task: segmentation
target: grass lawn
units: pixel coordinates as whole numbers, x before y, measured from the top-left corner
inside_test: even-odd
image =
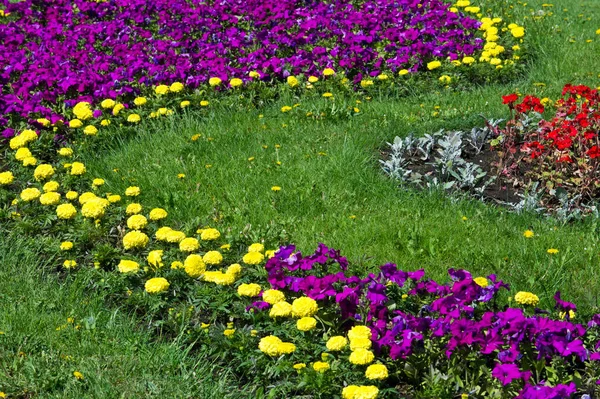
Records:
[[[138,126],[133,136],[116,127],[103,150],[83,153],[83,163],[115,193],[133,184],[141,186],[145,204],[167,208],[170,224],[192,231],[201,226],[214,226],[232,236],[243,234],[255,240],[264,239],[270,249],[283,242],[295,243],[304,251],[311,251],[319,241],[343,251],[355,271],[363,274],[388,261],[408,270],[424,268],[430,277],[443,278],[450,267],[467,269],[479,276],[494,273],[517,289],[538,293],[544,307],[550,307],[555,290],[561,290],[565,299],[577,302],[584,314],[598,310],[600,287],[600,227],[595,219],[564,225],[551,218],[511,213],[504,209],[468,200],[453,200],[440,193],[402,190],[380,170],[379,159],[386,142],[413,132],[418,135],[442,129],[468,129],[483,122],[481,117],[502,118],[509,116],[499,97],[510,92],[534,93],[556,99],[565,82],[600,85],[600,37],[593,32],[600,27],[600,2],[553,1],[553,7],[542,7],[542,0],[515,4],[515,15],[526,15],[527,41],[536,57],[523,78],[506,85],[491,84],[468,91],[449,91],[436,84],[430,92],[396,99],[382,93],[369,99],[334,94],[333,101],[316,96],[308,98],[285,97],[266,105],[252,106],[243,101],[212,101],[206,113],[190,112]],[[0,227],[0,276],[2,280],[0,326],[0,389],[17,397],[147,397],[168,395],[172,397],[225,398],[256,397],[251,389],[242,395],[231,376],[198,353],[189,354],[178,342],[154,341],[135,316],[118,308],[106,307],[102,291],[95,288],[89,273],[83,271],[67,281],[61,281],[51,266],[54,260],[38,257],[43,243],[16,237]],[[352,117],[309,118],[304,114],[328,109],[331,114],[336,104],[349,103],[360,98],[359,113]],[[540,10],[552,11],[554,15],[535,22],[531,18]],[[289,113],[281,113],[281,106],[301,104]],[[531,240],[522,236],[527,228],[536,233]],[[82,382],[72,378],[74,370],[84,374]],[[504,1],[487,1],[496,7],[506,6]],[[547,254],[549,248],[559,249],[558,255]]]

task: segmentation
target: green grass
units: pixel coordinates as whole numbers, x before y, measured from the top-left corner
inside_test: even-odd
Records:
[[[456,201],[439,194],[401,190],[379,170],[380,149],[397,135],[421,134],[444,128],[469,128],[482,122],[481,114],[489,118],[507,117],[506,108],[500,104],[500,95],[516,90],[556,98],[563,84],[570,82],[598,85],[600,38],[593,33],[600,25],[600,3],[559,0],[550,8],[556,15],[537,22],[525,19],[528,43],[536,57],[523,79],[507,85],[491,85],[461,92],[432,89],[430,93],[403,98],[376,97],[359,105],[361,116],[314,121],[301,115],[324,105],[326,100],[284,98],[260,108],[232,106],[230,101],[213,102],[207,118],[192,113],[139,126],[134,137],[125,138],[118,130],[105,152],[85,154],[84,161],[95,177],[103,177],[112,192],[121,192],[132,183],[143,187],[142,203],[167,208],[170,214],[168,221],[192,231],[199,226],[212,225],[233,236],[242,233],[256,239],[265,238],[271,246],[279,242],[294,242],[304,251],[311,251],[319,241],[342,250],[357,270],[364,273],[387,261],[394,262],[407,269],[425,268],[430,277],[443,278],[448,267],[465,268],[477,274],[495,273],[518,289],[537,292],[548,307],[557,288],[589,312],[597,307],[600,289],[598,221],[590,220],[565,226],[545,217],[513,214],[504,209],[464,200]],[[53,259],[39,258],[41,242],[28,241],[3,232],[0,249],[3,306],[0,322],[0,389],[17,397],[147,397],[165,395],[176,397],[248,397],[236,388],[234,379],[199,353],[190,354],[176,342],[154,341],[136,317],[119,308],[107,308],[101,291],[95,290],[90,276],[84,270],[62,281],[51,267]],[[529,1],[527,6],[515,5],[515,14],[522,16],[541,9],[542,1]],[[297,113],[281,114],[280,107],[300,103]],[[530,241],[521,235],[529,227],[537,233]],[[78,382],[71,374],[77,369],[86,377]],[[545,252],[550,247],[561,251],[552,257]],[[197,142],[189,140],[196,132],[203,135]],[[274,185],[283,187],[277,194],[270,190]],[[499,8],[506,2],[487,1]],[[336,102],[351,101],[336,94]],[[431,115],[440,106],[438,117]]]

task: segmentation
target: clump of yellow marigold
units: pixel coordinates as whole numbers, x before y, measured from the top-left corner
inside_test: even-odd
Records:
[[[191,252],[195,251],[199,249],[199,243],[197,239],[192,237],[190,237],[183,239],[179,244],[179,249],[184,252]]]
[[[535,234],[534,233],[532,230],[526,230],[523,234],[524,237],[526,238],[530,238],[534,237]]]
[[[94,126],[93,125],[89,125],[84,128],[83,132],[85,135],[92,136],[96,135],[98,133],[98,129]]]
[[[34,178],[39,181],[42,180],[48,179],[50,177],[54,175],[55,171],[52,165],[46,164],[39,164],[34,171]]]
[[[293,367],[295,370],[299,370],[298,371],[303,369],[306,368],[306,364],[304,363],[296,363],[298,364],[294,364]]]
[[[360,348],[355,350],[350,354],[349,359],[350,363],[357,365],[363,365],[370,364],[374,359],[374,355],[372,351],[362,348]]]
[[[134,100],[134,104],[137,106],[141,106],[147,103],[147,99],[144,97],[136,97]]]
[[[216,77],[211,77],[209,80],[209,85],[213,87],[220,85],[222,81],[220,78]]]
[[[342,399],[377,399],[379,391],[376,386],[363,386],[349,385],[351,386],[344,387],[342,391]]]
[[[327,341],[326,346],[329,351],[340,351],[342,350],[346,347],[348,343],[347,339],[343,336],[333,336]]]
[[[262,297],[263,301],[264,301],[272,305],[273,305],[279,302],[285,301],[285,294],[282,292],[278,290],[272,289],[268,289],[263,292]]]
[[[292,305],[285,301],[281,301],[273,305],[270,311],[269,315],[271,318],[280,317],[288,317],[291,315],[292,311]]]
[[[0,173],[0,185],[6,185],[11,184],[14,180],[14,176],[12,172],[8,171]]]
[[[58,182],[54,181],[50,181],[46,183],[45,183],[43,187],[43,191],[46,192],[56,192],[60,186],[60,185]]]
[[[149,264],[154,267],[159,268],[163,266],[162,258],[164,251],[162,250],[153,250],[148,253],[147,259],[148,263]]]
[[[101,107],[105,109],[111,109],[115,106],[116,102],[114,100],[110,99],[104,99],[100,104]]]
[[[79,194],[75,191],[68,191],[65,196],[69,200],[74,200],[78,198]]]
[[[43,194],[42,194],[39,199],[41,204],[44,205],[53,205],[57,204],[60,200],[61,196],[59,193],[55,192],[48,192]]]
[[[65,260],[63,264],[63,267],[67,269],[72,269],[76,267],[77,267],[77,262],[74,260]]]
[[[140,214],[143,208],[141,204],[137,203],[130,203],[126,208],[126,214],[129,215]]]
[[[383,380],[387,378],[388,376],[388,370],[386,366],[382,364],[373,364],[369,366],[368,366],[365,373],[366,378],[372,380]]]
[[[32,155],[31,151],[27,148],[26,147],[22,147],[17,150],[15,154],[15,159],[18,161],[22,161],[26,158],[31,157]]]
[[[275,336],[271,335],[260,339],[258,347],[260,351],[270,356],[274,357],[279,355],[279,345],[283,343],[281,339]]]
[[[157,221],[166,218],[168,214],[164,209],[160,208],[155,208],[150,211],[149,215],[149,219],[153,221]]]
[[[313,363],[313,368],[315,371],[323,373],[325,371],[330,369],[330,367],[329,363],[320,361],[318,361]]]
[[[264,245],[260,243],[254,243],[248,247],[248,251],[249,253],[254,252],[260,252],[260,253],[264,252]]]
[[[110,204],[107,199],[99,198],[92,198],[83,205],[81,209],[81,214],[85,217],[95,219],[99,219],[104,215],[106,207]]]
[[[197,278],[203,275],[206,269],[205,263],[200,255],[196,254],[191,254],[185,259],[184,264],[184,270],[189,276],[193,278]]]
[[[297,322],[297,329],[301,331],[309,331],[315,328],[317,323],[316,319],[312,317],[302,317],[304,318],[300,318]]]
[[[241,272],[242,270],[242,266],[236,263],[229,266],[226,271],[228,274],[232,274],[237,277]]]
[[[11,139],[9,144],[11,149],[15,150],[25,146],[29,143],[38,139],[38,136],[36,132],[32,130],[26,129],[17,136],[16,136]]]
[[[305,296],[306,297],[301,297],[294,300],[292,304],[292,316],[297,317],[308,317],[312,316],[316,314],[318,310],[318,306],[317,302],[313,299]]]
[[[141,121],[141,118],[139,114],[137,114],[133,113],[135,114],[130,114],[127,118],[127,122],[132,123],[137,123]]]
[[[226,337],[230,337],[234,335],[235,331],[235,329],[225,329],[223,333]]]
[[[172,228],[171,228],[167,226],[163,226],[163,227],[158,228],[155,234],[155,238],[160,241],[166,241],[167,239],[168,233],[172,231]]]
[[[118,269],[120,273],[135,273],[139,271],[140,267],[138,263],[134,261],[128,260],[121,260],[119,264],[118,265]]]
[[[370,339],[372,334],[370,328],[366,326],[361,325],[357,325],[357,326],[352,327],[348,333],[348,337],[350,340],[354,339],[365,338]]]
[[[167,291],[170,286],[170,284],[165,278],[161,277],[156,277],[148,280],[145,284],[145,291],[151,294],[156,294],[161,293]]]
[[[155,93],[159,95],[164,95],[169,93],[170,90],[168,85],[160,85],[156,87],[155,88]]]
[[[137,248],[144,248],[148,243],[149,239],[147,235],[139,231],[135,230],[127,233],[123,238],[123,245],[126,250]]]
[[[372,345],[372,341],[368,338],[364,338],[360,337],[362,338],[354,338],[350,339],[350,349],[353,351],[360,348],[365,349],[370,349]]]
[[[253,283],[249,283],[251,284],[242,284],[238,287],[237,291],[238,295],[243,296],[254,297],[258,296],[261,290],[261,289],[260,285]]]
[[[108,194],[107,199],[110,203],[115,203],[120,201],[121,200],[121,196],[119,195],[109,195]]]
[[[90,192],[84,192],[86,193],[82,193],[79,197],[79,203],[83,205],[84,204],[90,200],[98,197],[94,193]]]
[[[169,87],[170,91],[175,93],[180,92],[184,89],[184,85],[180,82],[175,82]]]
[[[86,172],[86,168],[84,164],[80,162],[73,162],[71,165],[70,174],[75,176],[82,175]]]
[[[73,243],[70,241],[64,241],[66,242],[62,242],[60,246],[60,250],[65,251],[67,251],[73,248]]]
[[[26,188],[20,193],[20,197],[23,201],[27,202],[32,201],[40,197],[41,194],[38,188]]]
[[[85,120],[89,119],[93,117],[93,113],[89,103],[87,102],[80,102],[75,105],[73,109],[73,113],[77,118],[81,120]]]
[[[229,81],[231,87],[238,87],[243,85],[243,81],[241,79],[237,78],[234,78]]]
[[[208,229],[203,229],[201,232],[201,239],[206,241],[219,239],[218,238],[220,237],[220,233],[217,229],[211,228],[206,228]]]
[[[278,347],[279,354],[288,354],[292,353],[296,350],[296,346],[293,343],[283,342]]]
[[[125,195],[128,196],[139,196],[141,192],[140,188],[136,186],[129,186],[125,191]]]
[[[220,252],[216,251],[209,251],[204,255],[203,260],[206,264],[215,265],[217,265],[221,263],[223,259],[223,257]]]
[[[181,231],[173,230],[171,230],[166,233],[166,241],[170,243],[178,243],[185,239],[186,237],[185,233]]]
[[[478,285],[483,288],[487,287],[489,284],[487,278],[483,277],[478,277],[472,280]]]
[[[258,252],[248,252],[248,253],[244,255],[242,259],[245,264],[254,265],[260,264],[264,260],[264,256],[262,253]]]
[[[57,205],[56,211],[57,217],[60,219],[65,219],[65,220],[73,218],[77,213],[77,210],[72,204],[68,203],[66,204],[62,204],[58,206]]]
[[[128,218],[127,223],[128,228],[134,230],[140,230],[147,226],[147,222],[148,224],[146,217],[142,215],[133,215]]]
[[[516,302],[522,305],[526,305],[535,306],[539,303],[539,297],[533,293],[521,291],[516,294],[514,298]]]
[[[230,285],[234,283],[236,279],[236,275],[232,273],[224,273],[220,271],[205,271],[203,277],[204,281],[211,282],[216,284],[225,286]]]

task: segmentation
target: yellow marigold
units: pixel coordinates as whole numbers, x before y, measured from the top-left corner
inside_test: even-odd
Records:
[[[297,86],[298,84],[299,83],[297,78],[293,76],[288,76],[287,79],[287,84],[292,88]]]
[[[77,119],[72,119],[74,120],[69,121],[69,127],[72,128],[79,128],[83,126],[83,122],[81,120]]]
[[[81,120],[85,120],[89,119],[93,117],[93,113],[89,103],[87,102],[80,102],[75,105],[73,109],[73,113],[77,118]]]
[[[100,123],[101,126],[109,126],[111,123],[111,121],[107,119],[103,119]]]
[[[160,208],[155,208],[150,211],[149,215],[149,219],[153,221],[157,221],[166,218],[168,214],[164,209]]]
[[[270,356],[274,357],[279,355],[279,346],[283,343],[281,339],[275,336],[271,335],[270,336],[264,337],[259,341],[258,347],[260,351]]]
[[[140,188],[136,186],[129,186],[125,191],[125,195],[128,196],[139,196],[141,192]]]
[[[25,166],[34,166],[37,164],[37,160],[35,157],[31,156],[24,159],[22,163],[24,167]]]
[[[184,267],[183,263],[179,261],[173,261],[171,264],[171,269],[183,269]]]
[[[233,87],[238,87],[243,85],[243,81],[241,79],[237,78],[234,78],[230,80],[230,86]]]
[[[205,107],[207,107],[209,105],[209,101],[203,100],[201,101],[200,102],[200,106]]]
[[[264,250],[264,245],[260,243],[254,243],[248,247],[248,252],[263,252]]]
[[[107,195],[107,200],[111,203],[115,203],[120,201],[121,200],[121,196],[119,195],[109,195],[108,197]]]
[[[324,92],[322,96],[326,98],[330,98],[333,97],[333,94],[329,92],[326,92],[325,94]]]
[[[65,219],[65,220],[73,218],[77,213],[77,210],[72,204],[68,203],[66,204],[62,204],[58,206],[57,205],[56,211],[57,217],[60,219]]]
[[[489,285],[487,278],[483,277],[478,277],[474,279],[474,282],[481,287],[485,288],[486,287]]]
[[[141,118],[139,114],[137,114],[133,113],[135,114],[130,114],[127,118],[127,122],[132,123],[137,123],[141,121]]]
[[[216,77],[211,77],[209,80],[209,85],[213,87],[220,85],[222,81],[220,78]]]
[[[533,293],[521,291],[516,294],[514,298],[516,302],[522,305],[526,305],[535,306],[539,303],[539,297]]]
[[[346,346],[348,342],[347,339],[343,336],[333,336],[327,341],[326,346],[329,351],[339,351],[343,350]]]
[[[20,147],[15,153],[15,159],[18,161],[23,161],[25,158],[33,156],[30,150],[26,147]]]
[[[100,104],[102,108],[107,109],[111,109],[115,106],[116,102],[114,100],[110,99],[104,99]]]
[[[222,249],[226,251],[229,251],[231,249],[231,245],[229,244],[224,244],[220,246],[220,249]]]
[[[0,186],[5,185],[11,184],[14,180],[14,176],[12,172],[11,171],[8,171],[0,173]]]
[[[84,134],[90,136],[96,135],[98,133],[98,129],[94,126],[93,125],[89,125],[85,127],[83,131]]]
[[[388,376],[388,370],[386,366],[382,364],[373,364],[369,366],[368,366],[365,373],[366,378],[372,380],[383,380],[387,378]]]
[[[250,71],[249,74],[250,77],[254,79],[255,78],[260,78],[260,74],[256,71]]]
[[[72,269],[76,267],[77,266],[77,262],[74,260],[65,260],[63,264],[63,267],[67,269]]]
[[[185,100],[181,102],[180,105],[181,108],[185,108],[189,106],[191,103],[190,101],[186,100]]]
[[[524,28],[522,27],[517,27],[510,30],[510,31],[513,37],[518,38],[522,38],[525,34]]]
[[[260,285],[253,283],[249,284],[242,284],[238,287],[237,291],[238,295],[243,296],[254,297],[258,296],[261,290],[261,289]]]
[[[73,162],[71,166],[70,174],[75,176],[82,175],[86,172],[86,168],[84,164],[80,162]]]
[[[342,399],[377,399],[379,391],[376,386],[359,386],[351,385],[344,388],[342,392]]]
[[[289,111],[292,110],[292,107],[288,106],[284,106],[280,109],[282,110],[280,111],[284,113]]]
[[[279,344],[277,348],[279,354],[288,354],[292,353],[296,350],[296,346],[292,343],[284,342],[280,344]]]
[[[547,253],[553,255],[559,253],[559,250],[554,248],[551,248],[547,250]]]
[[[58,150],[58,154],[61,156],[65,157],[69,157],[73,155],[73,151],[72,149],[67,147],[63,147]]]
[[[165,85],[160,85],[156,87],[155,88],[155,93],[159,95],[164,95],[169,93],[169,86]]]
[[[308,78],[308,82],[310,83],[314,83],[318,82],[319,78],[315,76],[311,76]]]
[[[316,319],[312,317],[302,317],[304,318],[300,318],[297,322],[297,329],[301,331],[309,331],[315,328],[317,323]]]
[[[366,88],[373,85],[373,81],[369,79],[362,79],[360,83],[361,87]]]
[[[20,197],[23,201],[28,202],[36,199],[40,197],[41,194],[38,188],[26,188],[20,193]]]
[[[54,192],[48,192],[43,194],[42,194],[39,199],[41,204],[44,205],[53,205],[57,204],[60,200],[61,196],[60,193]]]
[[[374,354],[369,349],[359,348],[352,352],[349,358],[350,363],[357,365],[363,365],[370,364],[374,359]]]
[[[475,58],[466,56],[462,59],[462,63],[466,65],[470,65],[474,63],[475,62]]]
[[[98,197],[93,193],[91,192],[85,192],[79,196],[79,203],[83,205],[84,204],[90,200]]]
[[[74,370],[73,375],[77,380],[82,380],[84,379],[84,375],[80,372],[79,371],[75,371]]]
[[[351,338],[350,341],[350,349],[353,351],[360,348],[365,349],[370,349],[372,345],[372,341],[368,338],[364,338],[360,337],[362,338]]]
[[[166,233],[166,241],[170,243],[178,243],[185,239],[186,237],[185,233],[181,231],[174,230],[170,230],[170,231]]]
[[[141,106],[147,103],[147,99],[144,97],[136,97],[134,100],[134,104],[137,106]]]
[[[224,273],[220,271],[205,271],[203,277],[204,281],[211,282],[220,285],[230,285],[234,283],[236,278],[236,275],[229,273]]]
[[[265,256],[269,259],[275,256],[275,252],[277,251],[273,250],[268,250],[265,252]]]
[[[447,84],[451,83],[451,77],[447,75],[442,75],[441,77],[440,75],[439,81],[443,84]]]
[[[55,171],[52,165],[46,164],[39,164],[41,165],[37,166],[34,172],[34,178],[39,181],[44,180],[54,175]]]
[[[130,203],[132,204],[128,204],[126,208],[126,214],[129,215],[139,214],[142,210],[143,208],[141,204],[137,203]]]
[[[183,239],[179,244],[179,249],[184,252],[192,252],[198,250],[200,246],[198,241],[197,239],[192,237],[190,237]]]
[[[259,252],[250,252],[246,254],[245,254],[242,259],[245,264],[254,265],[260,264],[264,259],[264,255]]]
[[[82,206],[81,210],[81,214],[85,217],[95,219],[99,219],[104,215],[106,207],[110,204],[106,199],[100,198],[93,198],[88,201]]]
[[[127,223],[128,228],[134,230],[140,230],[144,228],[147,224],[148,222],[145,216],[141,215],[133,215],[128,218]]]
[[[235,331],[235,329],[225,329],[223,333],[226,337],[230,337],[234,335]]]
[[[352,327],[348,333],[348,337],[351,341],[352,339],[365,338],[370,339],[372,334],[370,328],[366,326],[361,325],[357,325],[357,326]]]
[[[226,271],[229,274],[233,274],[231,275],[237,276],[241,273],[242,269],[241,265],[240,265],[236,263],[229,266]]]
[[[315,371],[323,373],[325,371],[330,369],[330,367],[329,363],[320,361],[318,361],[313,363],[313,368]]]
[[[184,89],[184,85],[180,82],[175,82],[169,87],[170,91],[175,93],[180,92]]]
[[[296,363],[298,364],[294,364],[293,367],[296,370],[301,370],[305,368],[306,368],[306,364],[304,363]]]
[[[271,318],[280,317],[287,317],[291,315],[292,309],[292,305],[287,302],[283,301],[281,301],[273,305],[270,311],[269,315]]]
[[[161,277],[156,277],[148,280],[145,284],[145,291],[151,294],[156,294],[164,292],[168,290],[170,286],[170,284],[165,278]]]
[[[49,192],[53,192],[57,191],[60,186],[60,185],[58,182],[54,181],[50,181],[46,183],[45,183],[43,187],[43,191],[47,193]],[[1,183],[1,173],[0,175],[0,185]]]
[[[153,250],[148,253],[148,254],[147,258],[148,264],[157,268],[163,267],[162,257],[164,252],[163,250]]]
[[[172,228],[165,226],[163,226],[157,230],[155,234],[155,238],[160,241],[166,241],[167,239],[168,233],[172,231]]]
[[[185,271],[190,277],[195,278],[202,276],[206,269],[205,263],[200,255],[196,254],[191,254],[185,259],[184,263],[184,267]]]
[[[430,70],[433,70],[439,68],[441,66],[441,62],[439,61],[432,61],[427,64],[427,68]]]
[[[134,261],[128,260],[121,260],[119,264],[118,265],[118,269],[120,273],[135,273],[139,271],[140,267],[138,263]]]
[[[204,255],[203,259],[206,264],[215,265],[217,265],[221,263],[223,259],[223,257],[220,252],[216,251],[209,251]]]
[[[66,194],[66,198],[69,200],[74,200],[78,198],[79,194],[75,191],[68,191]]]
[[[317,302],[313,299],[305,296],[306,297],[301,297],[294,300],[292,304],[292,316],[297,317],[307,317],[312,316],[316,314],[318,310],[318,306]]]
[[[104,185],[105,183],[104,179],[99,178],[95,178],[94,180],[93,178],[92,184],[94,187],[98,187]]]
[[[147,235],[139,231],[135,230],[127,233],[123,238],[123,247],[127,250],[134,248],[144,248],[148,243],[149,239]]]
[[[272,289],[268,289],[263,292],[262,297],[263,301],[273,305],[279,302],[285,301],[285,294],[282,292],[278,290]]]
[[[51,123],[48,119],[44,118],[40,118],[36,120],[36,121],[44,127],[48,127],[52,124]]]
[[[215,240],[219,238],[220,236],[220,232],[216,229],[212,228],[208,228],[202,230],[200,235],[202,240]]]

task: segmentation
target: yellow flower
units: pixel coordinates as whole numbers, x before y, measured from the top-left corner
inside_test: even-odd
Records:
[[[373,81],[368,79],[362,79],[360,83],[361,87],[366,88],[373,85]]]
[[[533,293],[520,291],[516,294],[514,298],[516,302],[523,305],[527,305],[536,306],[539,302],[539,297]]]
[[[164,251],[162,250],[153,250],[148,253],[147,260],[150,265],[159,268],[163,266],[162,258]]]
[[[180,107],[183,108],[184,108],[188,107],[191,103],[191,102],[187,100],[180,102]]]
[[[77,119],[72,119],[74,120],[69,121],[69,127],[72,128],[79,128],[83,126],[83,122],[81,120]]]
[[[249,74],[250,77],[254,79],[255,78],[260,78],[260,74],[258,72],[254,71],[250,71]]]
[[[281,108],[281,112],[286,113],[284,112],[288,112],[293,109],[291,108],[293,107],[288,106],[284,106]]]
[[[168,214],[164,209],[160,208],[155,208],[150,211],[149,215],[149,219],[153,221],[161,220],[167,217]]]
[[[229,81],[231,87],[237,87],[242,86],[243,82],[241,79],[237,78],[234,78]]]
[[[126,189],[125,194],[127,196],[139,196],[141,191],[139,187],[135,186],[131,186]]]
[[[389,76],[386,74],[379,74],[377,77],[378,80],[385,80],[389,79]]]
[[[121,196],[119,195],[109,195],[107,198],[110,203],[115,203],[120,201],[121,200]]]
[[[470,65],[474,63],[475,62],[475,58],[466,56],[468,57],[466,57],[463,58],[462,63],[466,65]]]
[[[357,326],[352,327],[348,333],[348,338],[351,340],[355,339],[364,338],[370,339],[372,334],[370,328],[366,326],[361,325],[357,325]]]
[[[63,264],[63,267],[67,269],[72,269],[77,267],[77,262],[74,260],[65,260]]]
[[[78,193],[75,191],[70,191],[66,193],[66,198],[69,200],[74,200],[78,198]]]
[[[292,343],[284,342],[280,344],[277,349],[278,349],[279,354],[288,354],[292,353],[296,350],[296,346]]]
[[[51,123],[48,119],[44,118],[40,118],[36,120],[36,121],[44,127],[49,127]]]
[[[73,111],[74,115],[79,119],[81,120],[85,120],[89,119],[93,117],[93,113],[88,102],[79,102],[74,106]]]
[[[272,305],[273,305],[280,302],[285,301],[285,294],[282,292],[278,290],[272,289],[268,289],[263,292],[262,297],[263,301],[264,301]]]
[[[275,303],[270,311],[269,315],[271,318],[280,317],[287,317],[291,315],[292,309],[292,305],[287,302],[283,301]]]
[[[134,104],[137,106],[141,106],[147,103],[147,101],[146,97],[136,97],[134,100]]]
[[[388,376],[388,370],[386,366],[382,364],[373,364],[369,366],[368,366],[365,373],[366,378],[372,380],[383,380],[387,378]]]
[[[379,391],[376,386],[363,386],[349,385],[351,386],[344,387],[342,391],[342,399],[377,399]]]
[[[183,269],[184,267],[183,263],[179,261],[173,261],[170,267],[175,270],[178,269]]]
[[[259,252],[250,252],[246,254],[245,254],[242,259],[245,264],[254,265],[256,265],[262,263],[264,259],[264,255]]]
[[[93,125],[89,125],[85,127],[83,131],[84,134],[90,136],[96,135],[98,133],[98,129],[94,126]]]
[[[112,111],[112,113],[115,117],[116,116],[126,107],[123,104],[119,103],[117,104],[116,104]]]
[[[301,331],[309,331],[315,328],[317,323],[316,319],[312,317],[302,317],[304,318],[300,318],[297,322],[297,329]]]
[[[304,363],[296,363],[298,364],[294,364],[293,367],[296,370],[300,370],[306,368],[306,364]]]
[[[516,27],[510,30],[510,31],[513,37],[518,38],[520,38],[524,36],[524,28],[522,27]]]
[[[148,280],[145,284],[145,291],[151,294],[156,294],[164,292],[168,290],[170,284],[165,278],[161,277],[156,277]]]
[[[552,255],[555,254],[559,253],[559,250],[554,248],[551,248],[547,250],[547,253]]]
[[[84,164],[80,162],[73,162],[71,166],[70,174],[75,176],[82,175],[86,172],[86,168]]]
[[[254,297],[258,296],[261,290],[261,289],[260,285],[253,283],[249,284],[241,284],[237,289],[237,291],[238,295],[243,296]]]
[[[277,251],[273,250],[268,250],[265,252],[265,256],[269,259],[275,256],[275,252]]]
[[[175,82],[169,87],[170,91],[175,93],[180,92],[184,89],[184,85],[182,83],[178,82]]]
[[[52,165],[46,164],[39,164],[34,171],[34,178],[39,181],[44,180],[54,175],[55,171]]]
[[[126,214],[128,215],[139,214],[142,210],[143,209],[141,204],[137,203],[130,203],[126,208]]]
[[[442,75],[441,77],[440,75],[439,81],[444,84],[448,84],[451,83],[451,77],[447,75]]]
[[[101,218],[104,214],[106,208],[109,204],[108,200],[101,198],[95,198],[90,199],[83,204],[81,211],[82,216],[89,218],[96,219]]]
[[[201,233],[200,234],[201,239],[206,241],[215,240],[219,238],[220,237],[220,233],[217,229],[211,228],[206,228],[208,229],[203,229]]]
[[[248,247],[248,252],[263,252],[264,250],[264,245],[260,243],[254,243]]]
[[[67,251],[73,248],[73,243],[70,241],[64,241],[66,242],[62,242],[60,246],[60,250],[65,251]]]
[[[121,260],[119,264],[118,265],[118,269],[120,273],[135,273],[139,271],[140,267],[138,263],[134,261],[128,260]]]
[[[78,380],[83,380],[84,378],[83,374],[82,373],[78,371],[74,371],[73,374],[74,377]]]
[[[14,180],[14,176],[12,172],[11,171],[8,171],[0,173],[0,186],[11,184]]]
[[[322,96],[326,98],[329,98],[333,97],[333,94],[329,92],[327,92],[322,95]]]
[[[325,371],[330,369],[330,367],[329,363],[320,361],[318,361],[313,363],[313,368],[315,371],[323,373]]]
[[[79,201],[82,205],[92,199],[97,198],[97,197],[94,193],[90,192],[86,192],[80,195],[82,196],[79,197]]]
[[[235,329],[226,329],[225,331],[224,329],[224,334],[226,337],[230,337],[234,335],[235,331]]]
[[[135,114],[130,114],[127,118],[127,122],[133,123],[137,123],[141,121],[141,119],[140,115],[133,113]]]
[[[59,193],[55,192],[48,192],[43,194],[42,194],[39,199],[41,204],[44,205],[53,205],[57,204],[60,200],[61,196]]]
[[[315,83],[319,81],[318,77],[314,76],[309,76],[308,81],[310,83]]]
[[[323,71],[323,75],[326,76],[331,76],[335,74],[335,71],[331,68],[325,68]]]
[[[37,160],[35,157],[31,156],[24,159],[22,164],[24,165],[22,166],[34,166],[37,164]]]
[[[217,265],[221,263],[223,259],[223,258],[220,252],[216,251],[208,251],[203,257],[203,261],[207,264],[213,265]]]
[[[69,204],[62,204],[56,207],[56,215],[60,219],[70,219],[77,215],[77,210],[73,205]]]
[[[280,191],[281,189],[281,187],[279,186],[272,186],[271,189],[271,191],[276,192]]]
[[[226,271],[227,273],[232,275],[237,276],[241,273],[242,269],[241,265],[240,265],[236,263],[229,266]]]
[[[149,239],[147,235],[139,231],[135,230],[127,233],[123,238],[123,245],[126,250],[137,248],[144,248],[148,243]]]
[[[146,217],[142,215],[137,214],[137,215],[130,216],[127,221],[127,225],[129,229],[134,230],[140,230],[147,226],[147,222],[148,224]]]
[[[165,85],[160,85],[155,88],[155,93],[159,95],[164,95],[169,93],[169,86]]]
[[[184,252],[191,252],[195,251],[200,248],[199,247],[199,243],[197,239],[192,237],[190,237],[183,239],[179,244],[179,249]]]
[[[213,77],[209,79],[209,85],[213,87],[220,85],[222,81],[220,78],[216,77]]]
[[[350,354],[349,359],[350,363],[357,365],[363,365],[370,364],[374,359],[374,354],[369,349],[359,348],[354,351]]]
[[[275,336],[271,335],[270,336],[264,337],[259,341],[258,347],[260,351],[270,356],[274,357],[279,355],[279,346],[283,343],[281,339]]]
[[[18,149],[15,154],[15,159],[18,161],[22,161],[26,158],[31,157],[32,155],[31,151],[26,147],[22,147]]]
[[[107,119],[103,119],[100,123],[101,126],[109,126],[111,123],[111,121]]]
[[[287,79],[287,84],[292,88],[297,86],[299,82],[298,81],[296,77],[292,76],[288,76]]]
[[[526,230],[523,234],[524,237],[526,238],[530,238],[534,237],[535,234],[534,233],[532,230]]]
[[[370,338],[366,338],[360,337],[362,338],[351,338],[350,341],[350,349],[353,351],[360,348],[365,349],[370,349],[372,345],[372,340],[371,342]]]
[[[73,151],[71,148],[63,147],[58,150],[58,154],[61,156],[65,157],[69,157],[73,155]]]
[[[41,194],[38,188],[26,188],[20,193],[20,197],[23,201],[28,202],[36,199],[40,197]]]
[[[487,278],[483,277],[478,277],[472,280],[481,287],[485,288],[486,287],[489,285]]]
[[[343,350],[346,346],[348,342],[347,339],[343,336],[333,336],[327,341],[326,346],[329,351],[339,351]]]
[[[397,73],[401,76],[403,76],[409,74],[409,71],[406,69],[402,69]]]
[[[441,66],[441,62],[439,61],[432,61],[427,64],[428,71],[429,70],[433,70],[439,68]]]
[[[318,310],[318,306],[317,302],[313,299],[305,296],[306,297],[301,297],[294,300],[292,304],[292,315],[295,317],[307,317],[312,316],[316,314]]]
[[[203,100],[201,101],[200,102],[200,106],[205,107],[207,107],[209,105],[209,101]]]
[[[112,109],[116,104],[116,102],[114,100],[110,99],[104,99],[100,104],[102,108],[107,109]]]
[[[206,269],[206,267],[202,257],[197,254],[191,254],[185,259],[184,264],[184,268],[187,275],[193,278],[197,278],[203,275]]]
[[[229,251],[231,249],[231,245],[229,244],[224,244],[220,246],[220,249],[222,249],[226,251]]]

